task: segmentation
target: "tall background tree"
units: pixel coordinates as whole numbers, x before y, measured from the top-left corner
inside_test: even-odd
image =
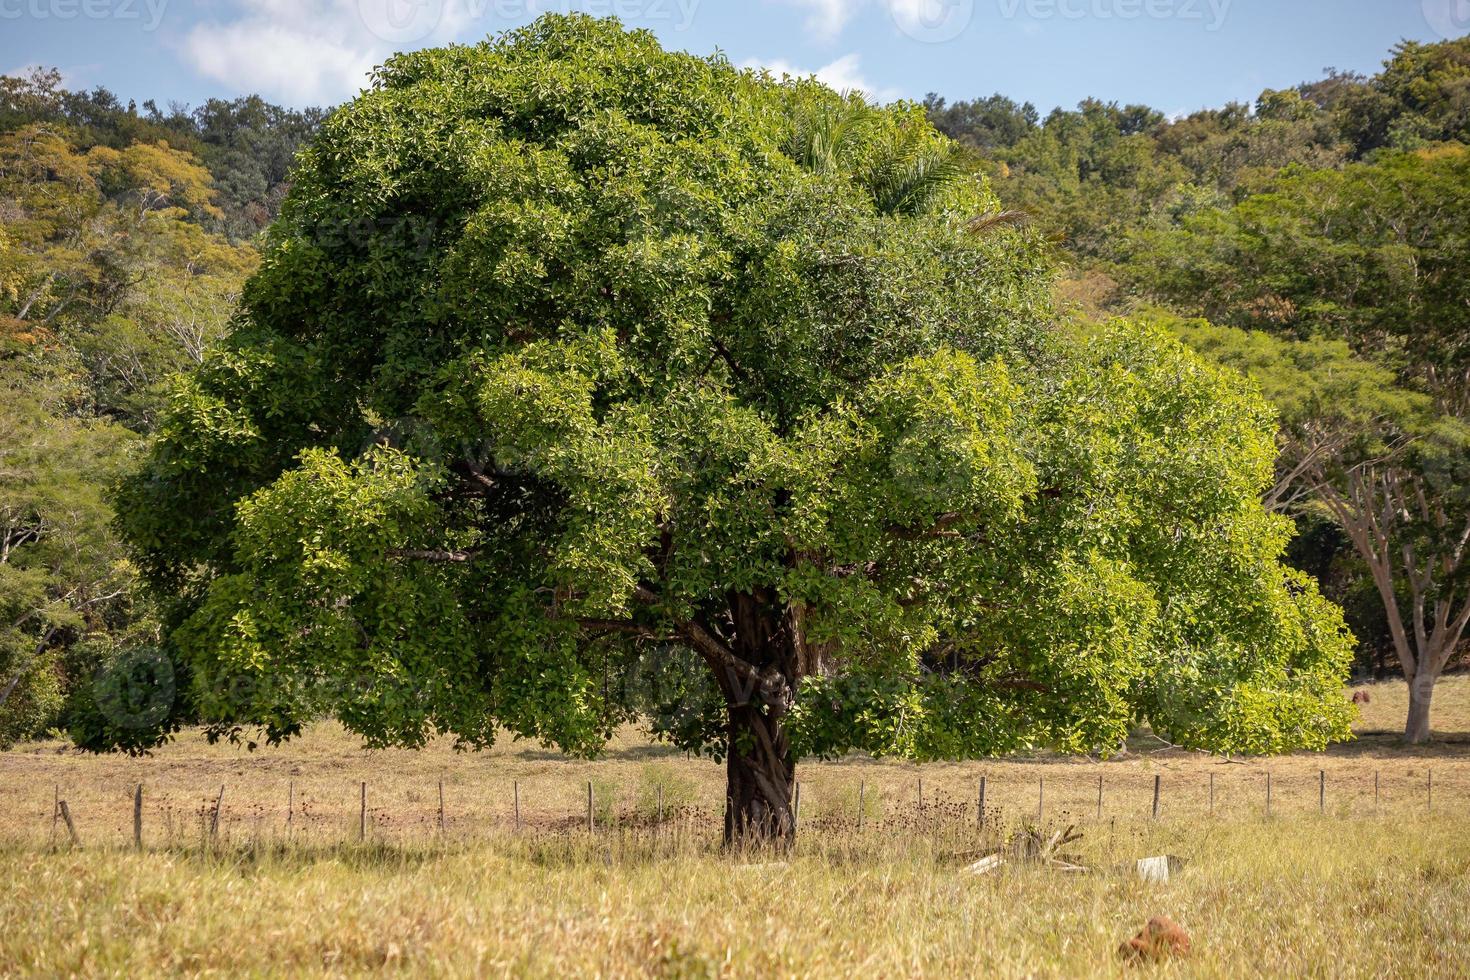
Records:
[[[225,730],[255,724],[276,739],[329,712],[374,744],[418,745],[437,732],[483,747],[503,728],[580,753],[596,753],[617,725],[642,715],[663,738],[726,760],[728,839],[789,837],[795,760],[856,748],[917,758],[962,757],[1034,746],[1111,752],[1140,717],[1177,744],[1233,751],[1277,752],[1345,737],[1350,713],[1340,686],[1352,644],[1337,610],[1279,561],[1292,529],[1259,504],[1276,455],[1270,411],[1237,374],[1210,367],[1160,331],[1120,324],[1084,341],[1050,330],[1049,269],[1036,235],[999,220],[1000,205],[915,105],[879,110],[808,81],[785,82],[659,48],[652,36],[586,17],[553,17],[479,46],[417,52],[390,60],[366,94],[333,114],[304,156],[232,335],[174,390],[150,459],[120,497],[123,528],[168,609],[168,643],[198,714]]]

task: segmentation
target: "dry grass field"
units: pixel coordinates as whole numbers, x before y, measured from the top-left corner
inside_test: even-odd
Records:
[[[334,726],[319,726],[293,745],[250,753],[189,734],[148,759],[92,758],[49,742],[0,753],[0,975],[351,974],[380,970],[445,975],[727,976],[1119,975],[1118,945],[1154,914],[1172,915],[1194,937],[1189,959],[1148,969],[1201,975],[1466,976],[1470,966],[1470,678],[1449,678],[1436,698],[1437,745],[1409,750],[1397,742],[1406,702],[1403,684],[1371,685],[1357,740],[1324,754],[1244,761],[1213,759],[1140,738],[1127,755],[1106,762],[1045,757],[923,766],[858,758],[802,765],[801,842],[789,858],[723,855],[717,847],[723,768],[648,745],[631,732],[597,762],[577,762],[520,742],[482,753],[367,751]],[[1071,849],[1092,873],[1074,876],[1020,864],[984,878],[963,874],[963,866],[1010,831],[1037,822],[1048,830],[1075,823],[1085,836]],[[1145,883],[1120,868],[1138,858],[1170,852],[1190,862],[1168,883]],[[57,794],[68,802],[82,846],[73,849],[52,817]],[[142,783],[144,853],[132,851],[134,789]],[[978,782],[986,778],[986,826],[976,827]],[[595,832],[586,831],[588,782],[592,783]],[[1159,820],[1151,819],[1155,776],[1162,793]],[[360,841],[362,785],[367,784],[367,827]],[[207,830],[223,785],[216,838]],[[439,783],[444,787],[444,829],[439,828]]]

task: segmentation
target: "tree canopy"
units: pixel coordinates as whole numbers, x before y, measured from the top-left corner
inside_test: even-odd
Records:
[[[1373,161],[1333,170],[1287,169],[1260,192],[1231,207],[1204,210],[1163,231],[1142,234],[1131,245],[1131,276],[1143,290],[1222,323],[1297,337],[1331,337],[1349,342],[1356,351],[1407,361],[1432,384],[1463,371],[1470,362],[1470,305],[1462,269],[1465,243],[1470,237],[1470,150],[1455,144],[1409,152],[1384,152]]]
[[[914,105],[878,109],[821,87],[661,50],[652,36],[581,16],[550,16],[480,45],[400,54],[380,70],[370,91],[333,114],[305,153],[230,338],[174,389],[154,451],[121,495],[122,524],[149,579],[174,599],[168,645],[199,713],[221,726],[259,725],[274,739],[329,711],[376,744],[418,745],[437,731],[482,747],[502,728],[585,754],[597,751],[616,725],[639,716],[674,743],[728,760],[730,836],[788,834],[795,758],[855,749],[920,758],[957,757],[1039,746],[1110,752],[1140,718],[1180,745],[1271,752],[1346,737],[1349,711],[1339,687],[1352,644],[1337,610],[1280,560],[1291,526],[1258,503],[1272,479],[1274,420],[1255,390],[1155,329],[1119,323],[1088,341],[1051,329],[1048,262],[1036,235],[998,219],[1000,204]]]
[[[0,131],[13,131],[38,124],[66,131],[74,145],[85,151],[97,146],[125,152],[130,146],[166,144],[193,157],[210,171],[215,188],[209,231],[225,232],[235,242],[255,238],[273,218],[286,191],[289,172],[297,150],[314,132],[327,113],[320,109],[296,110],[270,104],[255,95],[231,100],[211,99],[196,108],[172,102],[166,114],[151,99],[140,108],[133,102],[125,104],[113,93],[101,87],[88,91],[64,90],[60,73],[53,69],[35,69],[23,76],[0,76]]]
[[[932,122],[945,133],[975,150],[994,177],[996,190],[1009,207],[1026,211],[1073,256],[1084,261],[1127,262],[1128,250],[1117,247],[1133,231],[1168,227],[1199,210],[1238,203],[1266,187],[1285,166],[1331,172],[1354,160],[1369,160],[1382,151],[1411,151],[1446,142],[1470,143],[1470,37],[1431,44],[1404,42],[1396,47],[1380,73],[1370,78],[1329,69],[1324,78],[1286,89],[1265,89],[1254,102],[1204,109],[1170,121],[1151,107],[1084,99],[1074,110],[1056,109],[1039,122],[1035,109],[999,95],[951,102],[932,95],[926,102]]]

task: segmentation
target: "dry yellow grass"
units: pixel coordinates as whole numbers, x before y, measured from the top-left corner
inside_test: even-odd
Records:
[[[1446,680],[1435,705],[1439,745],[1405,750],[1393,735],[1369,735],[1329,752],[1238,764],[1139,742],[1127,756],[1106,762],[1044,758],[920,766],[856,758],[801,766],[803,838],[790,860],[734,859],[716,848],[722,769],[623,737],[600,762],[575,762],[521,743],[461,756],[438,744],[423,752],[367,752],[334,726],[321,726],[287,748],[249,753],[187,736],[148,759],[92,758],[46,742],[0,755],[0,974],[355,973],[384,968],[427,974],[904,976],[917,974],[1112,975],[1120,970],[1114,949],[1152,914],[1171,914],[1195,936],[1191,974],[1448,975],[1470,974],[1470,833],[1464,815],[1470,799],[1470,678]],[[1044,783],[1044,822],[1078,822],[1086,835],[1076,850],[1097,872],[1071,878],[1024,866],[984,879],[960,874],[964,856],[1037,815],[1039,782]],[[1111,869],[1135,857],[1170,852],[1191,860],[1169,884],[1146,884]],[[1360,730],[1393,732],[1402,723],[1403,685],[1375,685]],[[82,850],[49,846],[56,785],[75,814]],[[144,784],[145,854],[131,852],[132,790]],[[218,842],[206,849],[202,826],[222,783],[227,787]],[[369,839],[357,843],[359,785],[369,784]],[[975,828],[975,788],[986,777],[989,832]],[[583,829],[588,781],[596,788],[598,833]],[[448,833],[437,834],[438,781],[444,779]],[[1164,791],[1161,820],[1149,820],[1155,774]],[[1318,771],[1327,771],[1327,813],[1318,815]],[[668,821],[647,826],[662,786]],[[513,830],[513,785],[520,784],[522,831]],[[285,803],[292,784],[298,806],[288,830]],[[1272,815],[1264,815],[1266,772],[1272,776]],[[1104,778],[1103,818],[1096,817],[1098,775]],[[859,785],[869,813],[857,828]]]
[[[1190,972],[1202,975],[1463,976],[1470,961],[1470,917],[1465,916],[1470,850],[1462,822],[1447,816],[1422,822],[1401,846],[1392,842],[1391,825],[1372,821],[1314,822],[1223,824],[1204,832],[1169,830],[1097,839],[1085,852],[1103,862],[1149,850],[1188,851],[1194,861],[1169,884],[1146,884],[1117,872],[1065,878],[1028,868],[987,878],[967,877],[916,840],[870,849],[844,849],[840,840],[776,865],[745,866],[693,849],[658,857],[590,844],[503,842],[464,849],[340,850],[210,860],[184,852],[136,856],[125,851],[48,855],[28,851],[5,854],[5,899],[0,908],[0,963],[8,971],[54,975],[229,971],[254,974],[351,974],[382,968],[441,975],[712,976],[1114,975],[1120,972],[1114,949],[1151,914],[1167,911],[1194,934]]]

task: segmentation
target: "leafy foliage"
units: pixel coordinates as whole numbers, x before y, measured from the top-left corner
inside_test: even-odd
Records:
[[[1410,646],[1434,648],[1429,663],[1442,659],[1436,634],[1455,647],[1453,573],[1463,560],[1453,466],[1466,417],[1467,307],[1463,287],[1467,122],[1468,37],[1436,44],[1402,43],[1373,78],[1329,70],[1321,80],[1262,93],[1253,106],[1235,103],[1168,122],[1144,109],[1085,100],[1075,112],[1056,111],[1041,122],[1001,97],[959,103],[927,102],[934,123],[977,149],[1000,197],[1053,237],[1076,268],[1059,293],[1095,317],[1158,304],[1212,321],[1168,326],[1211,357],[1251,373],[1282,415],[1280,463],[1267,505],[1288,510],[1330,553],[1298,554],[1349,607],[1368,662],[1415,661]],[[1355,544],[1347,529],[1328,534],[1321,522],[1341,523],[1347,513],[1332,503],[1358,496],[1351,521],[1391,514],[1400,544]],[[1394,620],[1412,621],[1421,601],[1430,626],[1395,637]],[[1386,554],[1413,540],[1411,569]],[[1445,564],[1432,575],[1423,570],[1431,553]],[[1446,611],[1445,628],[1435,626],[1438,607]]]
[[[1350,161],[1370,159],[1381,150],[1411,151],[1446,142],[1470,142],[1470,37],[1433,44],[1405,42],[1397,46],[1381,73],[1371,78],[1329,70],[1325,78],[1288,89],[1263,91],[1254,104],[1234,103],[1172,120],[1145,106],[1124,106],[1087,98],[1073,111],[1058,109],[1039,122],[1035,109],[1000,96],[951,103],[932,95],[925,102],[931,121],[949,136],[975,149],[993,175],[997,192],[1008,206],[1027,211],[1073,255],[1084,261],[1127,262],[1117,243],[1137,231],[1171,227],[1199,210],[1236,203],[1264,189],[1285,167],[1336,171]]]
[[[418,744],[433,731],[488,745],[497,726],[586,754],[637,711],[680,746],[745,759],[757,750],[728,714],[756,707],[786,751],[834,754],[852,747],[928,759],[1040,746],[1109,751],[1140,716],[1186,745],[1264,753],[1346,736],[1348,711],[1338,686],[1351,645],[1337,612],[1279,562],[1290,528],[1257,502],[1273,471],[1272,417],[1239,376],[1211,368],[1160,332],[1121,324],[1084,344],[1051,333],[1047,259],[1036,235],[1004,222],[973,232],[1000,204],[913,107],[867,108],[808,81],[783,84],[712,59],[662,52],[651,36],[585,17],[551,17],[482,45],[402,54],[382,68],[371,91],[332,115],[302,161],[233,335],[174,391],[152,455],[121,496],[122,523],[149,578],[175,598],[169,643],[202,714],[221,725],[259,724],[274,738],[328,709],[376,744]]]
[[[1411,358],[1421,368],[1453,373],[1470,362],[1470,309],[1462,267],[1470,220],[1470,150],[1452,147],[1382,155],[1374,161],[1337,170],[1289,171],[1273,183],[1269,191],[1249,197],[1234,208],[1204,211],[1182,222],[1179,229],[1141,238],[1135,268],[1142,288],[1219,322],[1298,337],[1319,336],[1343,338],[1359,351]]]
[[[198,159],[215,179],[217,212],[208,230],[221,231],[236,242],[255,238],[274,217],[285,194],[294,156],[327,115],[320,109],[295,110],[272,105],[255,95],[232,100],[211,99],[194,109],[172,103],[167,114],[150,101],[140,109],[133,103],[124,104],[111,92],[101,87],[87,93],[62,89],[60,75],[56,70],[35,70],[26,76],[0,76],[0,131],[12,131],[36,124],[68,130],[81,150],[102,147],[124,151],[130,146],[166,143]]]
[[[27,123],[0,135],[0,492],[0,729],[6,739],[32,735],[62,718],[80,732],[92,707],[91,684],[123,644],[157,642],[156,626],[136,598],[136,575],[111,527],[113,511],[105,493],[126,466],[128,451],[154,424],[167,376],[199,362],[206,347],[222,336],[244,278],[255,266],[255,252],[205,230],[221,218],[207,170],[166,142],[81,146],[75,131],[53,123]]]
[[[113,512],[103,497],[104,483],[120,474],[132,436],[126,430],[106,422],[68,417],[65,382],[29,358],[0,359],[0,557],[0,744],[31,736],[55,720],[63,702],[63,670],[57,651],[64,640],[105,628],[128,615],[126,596],[130,577],[121,547],[108,528]],[[75,473],[87,473],[90,479],[78,480]]]
[[[1435,44],[1406,41],[1398,44],[1383,73],[1344,96],[1338,109],[1344,130],[1361,155],[1381,148],[1412,149],[1427,143],[1451,141],[1470,142],[1470,36]]]

